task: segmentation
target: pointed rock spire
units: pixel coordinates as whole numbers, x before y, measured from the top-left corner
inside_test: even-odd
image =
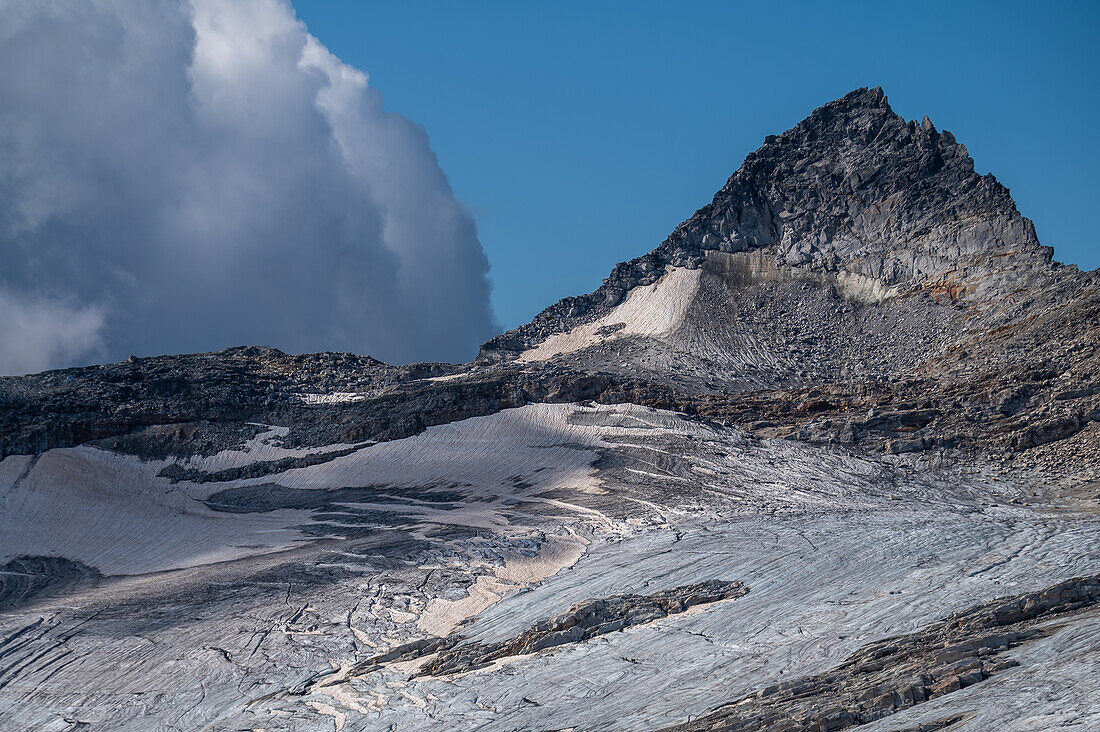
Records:
[[[906,122],[891,109],[881,88],[859,89],[814,111],[810,116],[750,155],[710,203],[678,227],[658,251],[670,263],[688,263],[704,250],[735,251],[774,246],[780,263],[829,271],[843,269],[893,285],[926,281],[952,272],[985,266],[993,255],[1011,255],[1011,266],[1042,270],[1050,261],[1051,249],[1039,245],[1031,222],[1019,214],[1008,192],[992,175],[978,176],[966,150],[949,132],[938,133],[928,116],[919,124]]]
[[[483,347],[483,352],[536,342],[550,332],[596,317],[621,302],[633,287],[654,283],[668,266],[699,267],[708,251],[732,253],[758,249],[770,249],[779,266],[808,268],[818,272],[858,276],[898,292],[918,292],[930,287],[946,288],[954,298],[989,297],[1024,285],[1050,271],[1052,248],[1040,246],[1031,222],[1019,213],[1007,189],[991,175],[978,175],[965,147],[948,132],[938,132],[927,116],[919,123],[905,121],[892,110],[881,87],[857,89],[816,109],[798,125],[778,135],[768,135],[763,146],[750,154],[710,202],[685,221],[654,251],[617,266],[596,293],[564,300],[540,313],[532,323],[493,339]]]

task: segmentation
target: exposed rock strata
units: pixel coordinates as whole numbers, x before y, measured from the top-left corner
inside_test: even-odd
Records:
[[[834,670],[824,674],[785,681],[767,687],[752,695],[731,703],[689,723],[668,728],[677,732],[716,730],[751,732],[811,732],[840,730],[872,722],[903,709],[967,687],[1019,665],[1006,652],[1050,631],[1048,621],[1095,606],[1100,600],[1100,575],[1070,580],[1036,592],[996,600],[952,615],[939,624],[906,636],[885,639],[860,650]],[[943,726],[961,721],[957,716]]]
[[[471,642],[459,633],[444,638],[420,640],[368,659],[352,668],[349,674],[362,674],[388,663],[425,660],[417,674],[431,676],[468,672],[487,666],[497,660],[539,652],[567,644],[582,643],[596,637],[684,612],[695,606],[738,598],[749,591],[741,582],[711,580],[693,585],[677,587],[650,595],[625,594],[601,599],[592,599],[579,603],[560,615],[541,621],[509,640],[493,643]]]

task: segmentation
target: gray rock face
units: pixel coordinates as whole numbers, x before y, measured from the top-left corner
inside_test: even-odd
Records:
[[[601,288],[591,295],[566,299],[542,312],[533,322],[487,342],[481,358],[494,358],[538,342],[542,337],[603,313],[620,302],[631,288],[656,282],[667,266],[698,267],[705,251],[739,252],[770,247],[776,262],[826,273],[842,271],[903,289],[939,289],[954,298],[993,297],[1011,288],[1034,283],[1050,270],[1053,249],[1039,245],[1032,223],[1018,212],[1008,192],[992,175],[979,176],[966,150],[950,132],[938,132],[926,116],[922,123],[907,122],[891,110],[881,88],[857,90],[820,108],[795,127],[777,136],[769,136],[764,146],[750,154],[715,198],[681,225],[653,252],[617,266]]]
[[[880,89],[862,89],[827,105],[753,153],[716,196],[651,253],[618,266],[597,292],[560,301],[529,324],[491,340],[473,363],[393,366],[352,354],[291,355],[258,346],[0,379],[0,728],[7,730],[317,730],[716,729],[1019,730],[1100,727],[1100,589],[1100,275],[1057,265],[993,176],[977,176],[963,146],[928,122],[905,122],[891,111]]]
[[[1031,222],[1019,214],[1008,192],[992,175],[978,176],[965,148],[948,132],[938,132],[926,116],[921,124],[906,122],[891,110],[881,88],[858,90],[818,109],[804,121],[752,153],[712,202],[679,227],[666,243],[673,261],[693,250],[739,251],[776,244],[779,261],[826,271],[843,269],[893,285],[915,286],[952,281],[957,294],[992,294],[996,288],[983,288],[982,278],[999,276],[1019,281],[1029,275],[1011,272],[1016,269],[1046,271],[1053,250],[1039,245]]]

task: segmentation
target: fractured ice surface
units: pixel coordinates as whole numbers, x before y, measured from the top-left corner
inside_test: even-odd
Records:
[[[940,468],[934,460],[858,455],[844,449],[748,438],[742,433],[640,406],[534,405],[429,429],[416,437],[364,447],[320,464],[224,483],[173,483],[157,474],[167,461],[147,462],[88,447],[48,451],[35,461],[16,456],[0,463],[5,505],[4,558],[36,553],[71,557],[112,576],[191,568],[121,580],[109,577],[67,604],[33,603],[3,617],[5,635],[38,624],[16,654],[27,662],[8,672],[0,720],[14,728],[45,724],[76,704],[85,718],[119,729],[148,729],[149,718],[183,727],[329,729],[341,719],[345,729],[538,729],[566,725],[586,729],[646,729],[680,722],[772,679],[822,672],[870,641],[918,629],[936,618],[979,602],[1100,570],[1099,518],[1067,508],[1022,505],[1034,487],[983,469]],[[501,642],[586,599],[652,593],[714,579],[742,581],[750,590],[744,597],[451,677],[419,677],[416,664],[391,664],[369,674],[348,673],[355,661],[417,639],[460,633],[472,642]],[[937,706],[975,710],[987,724],[993,713],[976,701],[1015,682],[1014,669]],[[1081,703],[1095,686],[1095,669],[1083,667],[1073,681],[1059,676],[1060,694]],[[270,435],[254,441],[255,457],[269,460],[281,450]],[[191,682],[205,694],[138,695],[142,690],[187,687]],[[1094,652],[1098,641],[1084,632],[1071,636],[1078,653]],[[100,673],[107,657],[113,670],[90,691],[75,692]],[[241,455],[223,455],[205,467],[247,462]],[[227,496],[239,502],[211,509],[212,496]],[[70,638],[72,630],[97,611],[98,619]],[[339,681],[326,687],[308,680],[318,674]],[[1049,654],[1053,639],[1023,653]],[[198,587],[207,595],[201,608],[190,601]]]

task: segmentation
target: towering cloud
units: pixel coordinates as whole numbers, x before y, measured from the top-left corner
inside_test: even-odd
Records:
[[[342,63],[309,34],[285,0],[0,0],[0,374],[66,365],[74,360],[214,349],[236,344],[266,344],[293,351],[355,350],[393,361],[467,359],[494,328],[485,258],[470,214],[457,202],[421,128],[389,111],[364,74]]]

